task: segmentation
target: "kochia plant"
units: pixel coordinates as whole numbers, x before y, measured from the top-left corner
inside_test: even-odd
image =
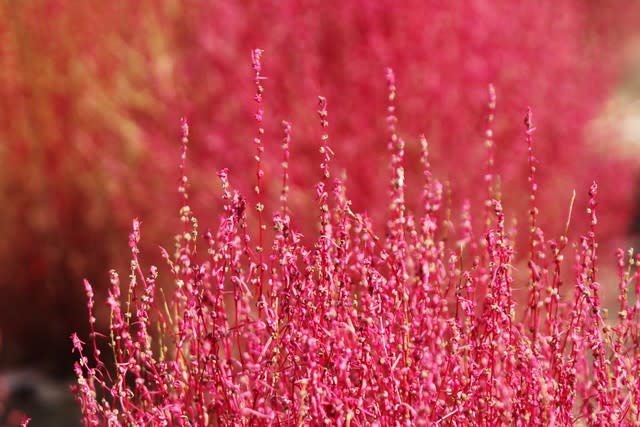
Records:
[[[592,132],[584,132],[619,83],[622,47],[638,26],[640,3],[626,0],[492,1],[391,0],[268,0],[264,1],[142,0],[125,2],[34,0],[0,2],[0,204],[4,208],[0,220],[0,326],[5,342],[13,343],[0,354],[2,366],[47,362],[65,369],[67,333],[84,325],[82,292],[72,285],[87,276],[101,300],[107,292],[106,266],[125,270],[128,261],[122,238],[133,216],[144,222],[145,238],[140,247],[150,256],[155,243],[170,239],[175,217],[157,214],[158,206],[177,211],[175,200],[164,197],[164,190],[173,185],[177,111],[193,121],[190,178],[193,189],[190,207],[203,215],[221,213],[212,202],[210,171],[230,166],[229,178],[243,195],[253,190],[254,181],[245,179],[246,170],[253,170],[253,130],[245,121],[253,111],[247,53],[257,45],[277,54],[265,58],[266,117],[285,118],[294,124],[289,202],[293,224],[311,242],[316,220],[313,192],[305,191],[315,184],[316,149],[317,125],[312,113],[318,93],[331,101],[334,176],[348,169],[348,196],[356,211],[365,211],[376,226],[385,222],[386,198],[369,196],[387,185],[378,167],[386,163],[384,123],[377,115],[385,109],[384,82],[376,76],[392,64],[402,82],[401,133],[428,134],[434,175],[451,184],[452,205],[480,202],[478,159],[482,157],[483,106],[489,81],[501,90],[494,128],[501,137],[494,161],[502,177],[503,205],[509,212],[521,206],[526,189],[525,146],[519,142],[521,106],[530,104],[536,109],[538,156],[548,167],[539,170],[541,226],[558,233],[552,219],[563,215],[564,204],[556,200],[596,179],[602,187],[602,246],[625,234],[632,211],[633,169],[612,156],[595,153]],[[279,151],[266,149],[262,159],[266,225],[270,220],[279,179]],[[406,201],[410,209],[419,209],[420,188],[419,145],[406,145]],[[264,120],[266,145],[280,138],[279,120]],[[37,314],[23,317],[18,328],[13,320],[27,309]],[[98,325],[107,327],[104,313],[97,313]],[[579,192],[576,204],[586,204],[586,195]],[[574,230],[586,225],[577,216]]]
[[[426,137],[419,138],[423,179],[419,209],[409,210],[405,194],[405,142],[397,130],[395,75],[388,69],[387,141],[390,160],[389,204],[385,231],[379,234],[366,216],[353,211],[342,180],[333,172],[327,101],[319,97],[319,150],[322,158],[315,193],[319,232],[310,246],[291,225],[288,194],[291,124],[283,121],[281,198],[269,222],[265,217],[261,51],[253,54],[257,105],[255,195],[248,200],[234,190],[227,170],[220,170],[223,211],[216,228],[203,230],[190,204],[186,168],[189,127],[182,123],[180,231],[173,252],[162,249],[172,286],[160,287],[160,269],[152,265],[147,271],[140,260],[141,223],[135,219],[129,239],[131,261],[128,285],[122,290],[119,274],[112,270],[108,300],[112,325],[105,336],[96,331],[93,288],[85,280],[91,328],[91,361],[84,343],[74,333],[73,348],[81,357],[75,367],[78,383],[75,391],[86,425],[344,425],[348,426],[427,425],[557,425],[630,426],[639,424],[640,382],[636,373],[640,364],[640,302],[629,301],[629,289],[640,290],[640,258],[618,251],[619,308],[617,316],[609,316],[601,303],[603,290],[598,273],[597,230],[597,184],[588,188],[588,228],[579,239],[571,241],[568,233],[574,202],[567,203],[558,236],[546,236],[539,227],[537,165],[533,141],[534,129],[531,111],[526,111],[523,144],[528,151],[529,197],[527,267],[515,268],[514,230],[508,228],[494,171],[495,140],[492,126],[496,100],[494,88],[490,88],[485,134],[485,204],[478,209],[466,201],[457,220],[443,184],[432,175]],[[100,353],[101,340],[110,344],[115,364],[107,367]],[[473,229],[473,217],[481,219],[482,229]]]

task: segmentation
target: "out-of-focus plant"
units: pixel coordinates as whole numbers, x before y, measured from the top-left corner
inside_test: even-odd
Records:
[[[161,124],[166,96],[168,58],[172,57],[170,41],[162,32],[160,10],[150,4],[122,2],[115,4],[100,2],[69,3],[58,1],[2,2],[1,62],[0,73],[1,96],[0,200],[3,210],[0,220],[0,231],[3,237],[0,247],[0,285],[3,296],[0,305],[0,330],[3,336],[5,362],[28,362],[46,355],[67,354],[61,339],[78,321],[77,312],[81,299],[67,285],[69,278],[96,275],[103,269],[101,259],[122,260],[116,236],[133,212],[149,218],[152,206],[162,202],[153,186],[165,184],[162,166],[163,139],[154,139],[153,125]],[[155,150],[154,167],[159,178],[150,178],[148,154]],[[89,248],[95,249],[95,256],[87,256]],[[159,223],[148,221],[151,228]]]
[[[594,177],[605,187],[602,214],[612,229],[602,230],[607,238],[617,236],[626,224],[631,189],[630,168],[614,160],[590,154],[582,129],[597,112],[616,79],[615,45],[627,34],[636,12],[624,2],[613,0],[605,10],[596,2],[439,2],[433,1],[383,2],[212,2],[203,0],[116,2],[41,0],[23,3],[5,0],[1,4],[0,105],[0,202],[4,210],[0,218],[0,285],[2,289],[0,324],[5,342],[11,342],[5,361],[40,357],[35,348],[65,354],[60,339],[77,321],[80,296],[70,287],[85,275],[99,285],[105,265],[125,265],[120,235],[131,217],[140,217],[151,242],[167,241],[172,220],[157,212],[179,208],[177,201],[166,200],[164,190],[174,181],[173,117],[186,113],[195,125],[191,132],[200,143],[194,149],[192,181],[197,189],[211,188],[210,171],[232,165],[230,178],[245,194],[253,194],[246,170],[253,171],[254,133],[244,123],[253,114],[251,76],[244,66],[249,51],[258,44],[272,53],[264,62],[264,116],[263,146],[272,148],[280,143],[279,119],[286,118],[294,123],[289,201],[296,227],[307,235],[317,227],[308,190],[315,184],[311,171],[318,159],[312,112],[319,92],[331,99],[336,120],[331,124],[338,171],[348,166],[348,195],[356,208],[368,212],[376,225],[383,221],[386,202],[377,195],[389,177],[384,171],[386,148],[379,118],[386,102],[378,76],[386,65],[393,65],[399,73],[404,99],[398,109],[404,121],[399,133],[429,133],[435,170],[452,184],[452,206],[460,205],[457,196],[482,187],[484,125],[482,107],[488,82],[494,82],[501,95],[493,128],[502,135],[501,148],[494,153],[507,208],[525,203],[521,145],[517,143],[517,113],[525,102],[538,108],[539,158],[550,166],[539,174],[539,183],[552,191],[539,195],[546,208],[540,220],[557,215],[571,187],[581,188]],[[263,159],[265,200],[277,198],[275,183],[280,157],[268,148]],[[419,149],[407,147],[406,181],[419,183]],[[210,197],[191,201],[203,212],[217,211]],[[419,199],[417,190],[408,190],[407,203],[414,208]],[[38,315],[22,316],[27,307]]]

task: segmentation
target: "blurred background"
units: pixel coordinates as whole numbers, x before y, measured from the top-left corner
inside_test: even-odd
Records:
[[[69,336],[74,331],[87,338],[87,314],[82,279],[87,277],[97,290],[97,301],[103,301],[111,267],[126,275],[128,262],[127,234],[133,217],[141,219],[145,261],[159,263],[158,244],[171,249],[178,222],[179,119],[185,115],[192,126],[188,168],[192,184],[193,205],[202,228],[216,227],[220,192],[216,171],[229,167],[232,185],[244,193],[253,206],[255,109],[250,50],[263,48],[266,194],[267,206],[279,196],[282,119],[292,122],[291,202],[294,226],[308,236],[316,229],[313,186],[320,177],[319,128],[316,111],[318,94],[328,98],[330,143],[336,153],[333,170],[345,172],[348,194],[357,210],[367,212],[382,233],[387,203],[386,90],[384,67],[393,67],[397,76],[399,129],[407,144],[407,177],[410,205],[421,191],[418,135],[424,132],[429,140],[435,176],[450,183],[452,212],[456,219],[463,199],[469,198],[480,222],[485,155],[483,145],[489,82],[497,92],[495,135],[497,168],[508,215],[526,224],[527,174],[523,118],[527,105],[533,108],[542,225],[551,238],[561,234],[573,188],[577,194],[572,233],[584,233],[587,186],[595,179],[599,184],[601,258],[613,264],[613,248],[632,244],[638,216],[640,113],[640,3],[619,0],[493,1],[282,0],[278,1],[144,0],[132,1],[0,0],[0,380],[1,420],[16,422],[18,408],[30,412],[36,425],[74,425],[66,418],[73,407],[67,390],[73,358]],[[109,325],[105,304],[97,304],[99,326]]]

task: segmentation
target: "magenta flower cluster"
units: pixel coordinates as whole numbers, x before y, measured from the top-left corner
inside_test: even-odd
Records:
[[[270,222],[265,218],[263,169],[261,51],[253,52],[257,106],[255,206],[233,189],[226,170],[219,171],[224,209],[216,228],[203,230],[189,204],[188,179],[185,170],[189,130],[183,121],[180,184],[182,226],[173,251],[162,250],[167,272],[153,266],[146,270],[140,259],[141,224],[135,219],[129,239],[131,266],[126,287],[114,270],[107,302],[111,312],[109,331],[103,335],[96,328],[93,288],[86,282],[91,333],[88,346],[73,334],[73,349],[78,352],[76,393],[86,425],[216,426],[223,425],[467,426],[513,426],[556,425],[628,426],[639,425],[640,385],[640,302],[628,299],[640,291],[640,257],[621,251],[617,254],[619,277],[619,307],[614,317],[601,305],[602,289],[598,276],[597,213],[597,185],[591,185],[586,211],[591,225],[577,241],[568,240],[571,217],[585,211],[568,202],[559,236],[548,236],[539,228],[532,112],[526,112],[523,142],[528,148],[530,201],[527,253],[515,257],[515,228],[507,227],[493,158],[496,146],[492,126],[496,100],[494,88],[489,90],[485,139],[485,182],[478,185],[487,202],[478,210],[466,202],[457,216],[446,187],[431,174],[427,138],[419,137],[424,175],[421,208],[411,212],[405,204],[404,141],[397,129],[395,76],[389,69],[386,76],[389,90],[387,120],[390,171],[388,220],[381,234],[366,216],[352,211],[343,180],[332,170],[327,101],[319,97],[318,147],[322,157],[316,193],[319,232],[312,245],[294,229],[288,205],[289,147],[292,142],[292,125],[283,121],[281,196]],[[100,351],[101,343],[110,344],[114,365],[108,367]],[[526,258],[525,269],[516,269],[515,262]],[[171,278],[162,287],[161,276]]]

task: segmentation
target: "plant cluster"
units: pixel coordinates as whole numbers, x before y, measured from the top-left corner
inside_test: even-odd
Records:
[[[453,203],[458,206],[467,195],[474,203],[483,144],[476,144],[483,126],[481,107],[488,81],[500,86],[501,100],[494,128],[503,137],[494,161],[501,175],[505,209],[518,209],[527,170],[511,159],[525,159],[518,131],[522,104],[535,106],[539,125],[537,156],[551,166],[540,171],[537,181],[549,191],[540,195],[544,209],[541,225],[562,214],[558,198],[596,177],[602,188],[603,245],[626,231],[633,192],[632,168],[608,155],[591,152],[584,130],[617,83],[621,42],[636,28],[639,7],[625,0],[599,2],[579,0],[547,1],[442,2],[438,0],[322,1],[213,2],[208,0],[145,0],[126,2],[35,0],[27,2],[0,1],[0,118],[0,203],[4,208],[0,220],[0,290],[0,328],[8,345],[2,353],[3,365],[37,362],[36,358],[66,355],[64,337],[84,323],[80,316],[84,296],[71,285],[88,276],[101,298],[107,291],[105,265],[127,269],[127,253],[118,236],[127,232],[132,216],[142,219],[149,242],[168,241],[175,218],[157,214],[158,205],[178,210],[162,196],[174,175],[175,114],[180,111],[198,125],[191,131],[196,141],[190,177],[197,191],[191,201],[192,208],[206,214],[211,204],[209,171],[232,165],[229,178],[243,194],[254,190],[243,174],[253,166],[252,130],[244,124],[252,112],[250,76],[244,66],[247,54],[256,45],[279,54],[264,59],[269,79],[263,83],[273,96],[265,98],[267,117],[287,117],[294,125],[289,203],[296,229],[310,237],[316,224],[313,195],[305,189],[316,184],[312,171],[318,161],[312,112],[319,93],[332,101],[335,175],[349,169],[348,196],[355,210],[368,212],[374,225],[384,224],[386,200],[370,196],[387,184],[377,165],[385,164],[384,124],[375,116],[386,107],[381,81],[374,77],[391,63],[403,81],[403,132],[429,135],[434,172],[452,186]],[[419,146],[408,144],[406,174],[408,207],[418,210],[420,197]],[[279,153],[267,149],[263,157],[265,200],[277,197]],[[278,141],[280,132],[277,121],[265,120],[265,142]],[[13,320],[28,308],[39,314],[23,318],[18,328]],[[266,224],[272,215],[271,203],[264,203]],[[97,313],[98,321],[106,325],[104,313]],[[580,192],[577,203],[587,203]]]
[[[293,226],[289,203],[291,124],[283,122],[280,200],[268,222],[265,212],[265,181],[263,134],[263,81],[260,49],[253,52],[256,111],[254,196],[246,198],[234,189],[226,168],[217,173],[222,186],[222,213],[216,228],[203,230],[190,204],[186,166],[189,126],[183,121],[179,188],[181,229],[172,252],[161,249],[172,287],[161,287],[160,269],[153,265],[146,271],[141,261],[141,223],[135,219],[129,238],[131,257],[128,285],[122,287],[119,275],[112,270],[108,301],[111,327],[105,336],[97,330],[93,287],[85,280],[91,332],[88,347],[75,333],[71,340],[80,360],[74,365],[78,381],[75,391],[86,425],[344,425],[348,426],[427,425],[562,425],[631,426],[640,423],[640,380],[636,373],[640,362],[640,302],[631,298],[640,291],[640,257],[618,251],[619,308],[611,317],[601,303],[604,291],[598,271],[598,187],[594,182],[588,190],[587,229],[575,240],[568,237],[575,201],[568,202],[560,235],[546,236],[539,224],[538,161],[534,155],[532,111],[526,111],[523,144],[528,153],[528,211],[526,267],[516,268],[515,227],[508,227],[496,180],[494,128],[495,92],[491,86],[485,124],[484,203],[477,208],[465,201],[457,219],[443,183],[433,175],[427,138],[418,138],[423,180],[417,209],[407,207],[405,162],[409,144],[398,134],[395,75],[389,69],[386,127],[390,169],[386,223],[382,236],[368,217],[353,210],[343,180],[335,174],[326,98],[318,98],[320,171],[314,194],[319,230],[310,245]],[[104,364],[99,343],[109,342],[115,365]]]

